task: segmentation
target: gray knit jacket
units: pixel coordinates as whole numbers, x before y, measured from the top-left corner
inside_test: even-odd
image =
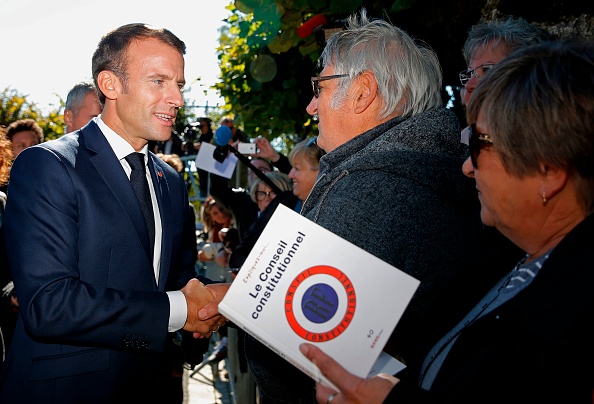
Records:
[[[465,249],[480,227],[474,182],[463,175],[461,168],[468,148],[460,142],[460,130],[457,117],[451,111],[439,108],[426,111],[412,117],[392,119],[356,137],[322,157],[317,181],[301,212],[304,216],[385,261],[417,278],[421,283],[405,314],[414,316],[424,310],[437,288],[451,277],[465,257]],[[373,276],[374,267],[360,268]]]

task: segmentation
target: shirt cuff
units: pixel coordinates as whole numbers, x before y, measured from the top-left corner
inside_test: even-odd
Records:
[[[182,328],[185,324],[187,317],[187,303],[184,294],[180,291],[170,291],[166,292],[169,299],[170,307],[170,311],[168,328],[168,332],[174,332]]]

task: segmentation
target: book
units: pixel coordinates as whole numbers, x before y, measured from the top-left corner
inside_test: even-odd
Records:
[[[298,347],[303,341],[315,344],[353,374],[365,378],[373,368],[375,374],[380,372],[379,367],[394,361],[386,359],[385,355],[376,363],[387,341],[419,285],[418,280],[318,225],[283,205],[279,205],[218,307],[221,314],[318,382],[334,387],[321,373],[316,366],[301,354]]]

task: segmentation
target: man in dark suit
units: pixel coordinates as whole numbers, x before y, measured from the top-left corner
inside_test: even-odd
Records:
[[[167,30],[151,28],[142,24],[129,24],[112,31],[102,38],[93,56],[93,77],[104,112],[83,128],[59,139],[25,150],[13,166],[6,215],[6,229],[8,254],[21,309],[13,342],[0,375],[0,402],[102,403],[149,402],[156,398],[165,379],[162,352],[169,332],[181,329],[208,337],[226,321],[217,314],[207,321],[198,320],[198,312],[208,302],[218,303],[226,286],[216,284],[205,286],[194,277],[193,232],[186,189],[178,173],[147,150],[147,142],[168,140],[179,108],[184,104],[180,89],[184,86],[184,43]],[[146,189],[145,198],[136,195],[136,184]],[[138,158],[136,167],[130,156]]]

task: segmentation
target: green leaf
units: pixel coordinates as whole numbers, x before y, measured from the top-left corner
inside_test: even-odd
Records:
[[[392,12],[397,12],[409,9],[413,6],[416,0],[397,0],[392,4],[391,11]]]
[[[351,13],[356,11],[362,4],[364,0],[331,0],[330,5],[330,13],[336,14]]]

